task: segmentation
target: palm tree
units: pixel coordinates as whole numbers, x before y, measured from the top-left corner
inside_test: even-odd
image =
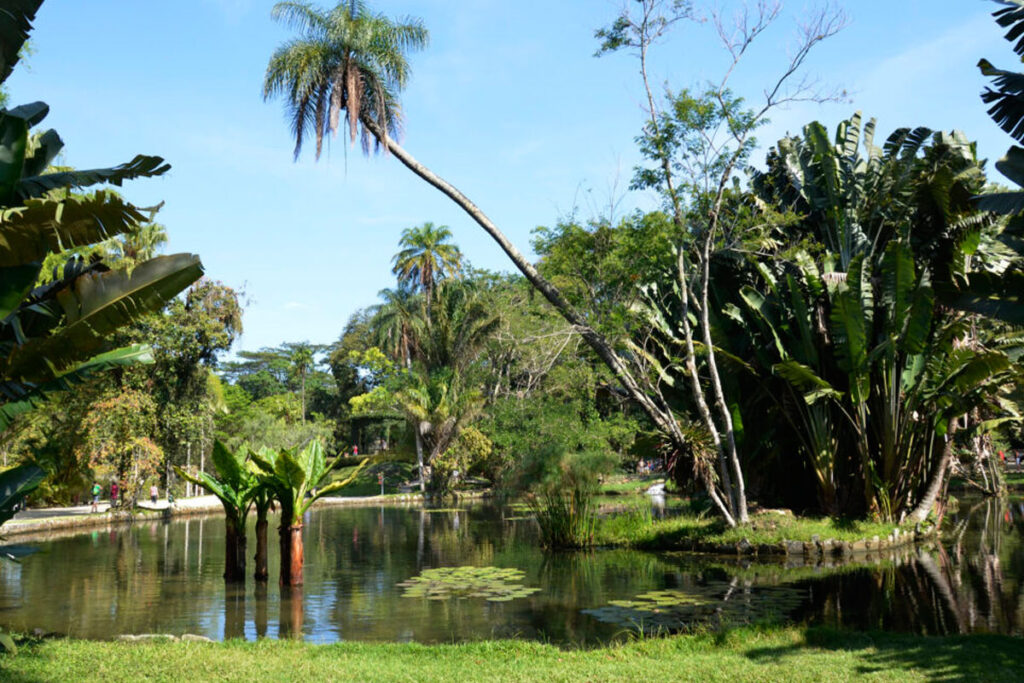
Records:
[[[402,250],[392,258],[394,263],[393,272],[398,278],[400,285],[405,285],[414,291],[421,290],[424,294],[428,317],[431,308],[432,294],[438,282],[455,274],[461,267],[462,255],[457,245],[446,243],[453,236],[448,226],[436,226],[431,222],[426,222],[421,226],[407,229],[403,231],[399,244]]]
[[[290,371],[292,375],[300,380],[301,400],[301,418],[302,424],[305,424],[306,414],[306,382],[309,372],[314,368],[314,361],[315,349],[307,342],[291,345],[289,356],[291,367]]]
[[[398,395],[398,400],[414,429],[421,491],[430,481],[433,488],[443,487],[444,483],[431,481],[431,465],[454,441],[462,427],[478,415],[483,403],[482,395],[466,388],[464,378],[467,369],[479,356],[487,342],[500,326],[500,319],[487,308],[472,285],[457,281],[444,281],[438,288],[432,316],[424,309],[422,318],[409,320],[418,353],[415,365],[410,363],[409,383]]]
[[[374,331],[374,343],[394,360],[407,368],[411,367],[412,362],[418,353],[416,342],[417,310],[419,309],[418,296],[407,290],[402,288],[394,290],[390,289],[381,290],[377,295],[385,301],[373,308],[371,327]]]
[[[399,95],[408,80],[409,68],[405,53],[426,46],[427,31],[417,19],[397,23],[369,12],[361,1],[343,3],[326,12],[303,2],[281,2],[274,6],[273,16],[301,32],[300,37],[287,42],[272,55],[264,81],[264,97],[282,96],[292,121],[296,158],[307,133],[315,133],[319,152],[324,132],[337,130],[340,113],[344,109],[352,140],[361,130],[364,153],[369,153],[371,139],[423,180],[452,200],[494,239],[530,283],[560,312],[608,367],[632,399],[644,410],[677,451],[687,450],[689,443],[670,407],[640,374],[634,375],[626,361],[603,334],[593,328],[584,316],[565,298],[507,238],[482,210],[460,191],[414,158],[395,139],[400,126]],[[736,523],[723,506],[718,505],[731,525]]]
[[[383,139],[400,134],[401,116],[397,95],[406,85],[410,69],[404,53],[425,47],[429,33],[418,19],[409,19],[396,23],[381,15],[371,13],[361,0],[346,0],[331,10],[320,9],[307,2],[279,2],[273,8],[272,17],[301,32],[302,38],[286,42],[272,56],[265,76],[264,98],[285,95],[296,141],[295,156],[299,156],[306,134],[314,134],[316,141],[316,157],[320,156],[325,132],[336,134],[344,110],[351,142],[360,136],[363,150],[368,153],[374,138],[379,149]],[[367,122],[373,122],[373,130],[367,128]]]
[[[433,477],[432,465],[454,442],[462,428],[479,415],[484,403],[484,398],[480,391],[469,388],[460,373],[447,366],[433,372],[421,367],[410,374],[408,385],[397,394],[397,399],[417,434],[417,456],[421,490],[425,489],[425,482],[429,481],[432,490],[445,490],[447,482],[438,481]],[[423,449],[424,445],[429,450],[425,455]]]

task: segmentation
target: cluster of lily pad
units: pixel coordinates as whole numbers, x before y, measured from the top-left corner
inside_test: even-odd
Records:
[[[463,567],[444,567],[425,570],[419,575],[397,584],[405,589],[401,597],[446,600],[452,598],[482,598],[492,602],[506,602],[536,593],[540,588],[524,586],[520,583],[524,577],[524,571],[512,568],[461,566]]]
[[[689,587],[685,590],[672,589],[653,591],[639,595],[630,600],[615,600],[602,607],[582,611],[601,621],[638,629],[646,633],[657,632],[675,632],[689,630],[697,626],[748,623],[780,618],[797,609],[803,601],[804,593],[795,588],[786,586],[760,587],[738,587],[733,584],[724,583]]]

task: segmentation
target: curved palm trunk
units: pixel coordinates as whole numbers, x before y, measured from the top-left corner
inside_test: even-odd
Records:
[[[246,559],[245,555],[246,543],[245,529],[235,517],[228,515],[225,519],[226,536],[225,541],[225,564],[224,579],[229,582],[245,582],[245,569]]]
[[[364,125],[391,154],[416,175],[437,189],[452,200],[492,237],[524,276],[559,312],[575,329],[612,372],[630,396],[646,413],[677,449],[682,450],[686,445],[686,440],[678,424],[667,405],[644,391],[606,338],[587,323],[555,286],[548,282],[487,216],[484,212],[459,190],[424,166],[386,134],[377,123],[366,115],[360,118]],[[719,503],[719,508],[724,514],[729,524],[735,526],[735,521]]]
[[[954,450],[954,438],[958,428],[958,419],[953,419],[950,423],[941,457],[933,468],[924,492],[918,504],[909,515],[910,520],[916,522],[923,522],[930,513],[942,487],[943,480],[951,464]]]

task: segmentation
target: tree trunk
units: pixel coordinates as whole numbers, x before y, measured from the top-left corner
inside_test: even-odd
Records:
[[[419,422],[414,426],[415,436],[415,444],[420,487],[421,493],[425,492],[425,481],[426,475],[423,454],[423,442]]]
[[[246,538],[244,526],[240,528],[239,521],[230,516],[226,516],[225,521],[226,534],[225,541],[225,562],[224,579],[229,582],[244,582],[246,557],[245,558]]]
[[[291,516],[282,511],[281,522],[279,529],[279,545],[280,563],[279,586],[291,586],[291,570],[292,566],[291,557],[291,540],[288,526],[286,521]]]
[[[254,576],[255,580],[260,581],[266,581],[268,578],[268,529],[267,510],[258,508],[257,513],[256,536],[256,550],[254,558],[255,569]]]
[[[928,483],[919,503],[909,515],[909,520],[920,523],[924,521],[928,516],[942,487],[943,480],[952,460],[954,449],[954,438],[958,428],[958,418],[950,421],[949,428],[947,433],[942,455],[930,474]]]
[[[299,523],[290,525],[289,530],[290,556],[290,585],[294,587],[303,585],[304,552],[302,530],[303,532],[303,525],[300,521]]]
[[[677,449],[682,450],[686,445],[686,440],[669,407],[645,392],[610,343],[579,314],[555,286],[548,282],[485,214],[459,190],[421,164],[383,131],[369,116],[361,118],[364,125],[390,153],[415,174],[451,199],[493,238],[524,276],[559,312],[575,329],[611,371],[629,395],[646,413]]]

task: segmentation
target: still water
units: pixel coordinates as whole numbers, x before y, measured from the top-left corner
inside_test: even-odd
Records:
[[[537,549],[534,521],[486,505],[456,511],[393,507],[318,509],[307,517],[305,587],[290,592],[277,587],[276,541],[271,533],[270,584],[226,588],[223,579],[223,520],[217,516],[74,534],[31,543],[40,551],[16,563],[0,562],[0,627],[100,639],[138,633],[198,634],[214,638],[300,637],[313,642],[360,640],[447,642],[507,637],[537,639],[564,645],[595,645],[638,631],[671,632],[689,628],[776,620],[933,633],[992,632],[1024,635],[1024,508],[1020,502],[978,501],[964,505],[948,521],[948,536],[941,549],[907,552],[845,567],[789,566],[783,563],[749,563],[730,558],[616,550],[546,555]],[[432,569],[463,566],[505,568],[514,572],[490,570],[484,586],[465,591],[466,573],[426,585]],[[250,527],[250,555],[256,541]]]

